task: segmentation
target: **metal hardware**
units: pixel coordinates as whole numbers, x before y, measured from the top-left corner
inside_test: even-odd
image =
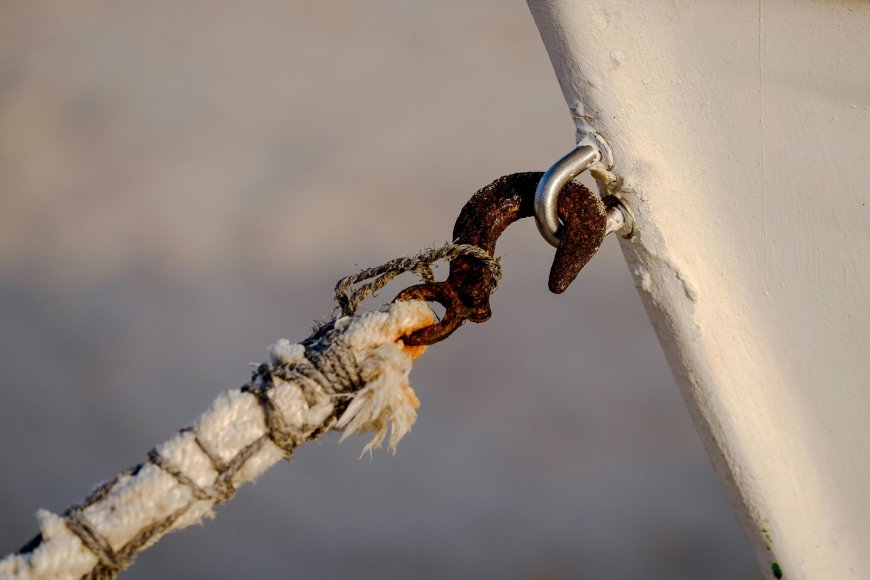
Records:
[[[620,198],[614,195],[606,197],[604,202],[607,207],[606,213],[607,217],[607,222],[605,236],[617,232],[622,232],[622,237],[626,239],[631,239],[634,235],[634,215],[629,206]]]
[[[589,168],[593,164],[601,159],[601,155],[595,147],[585,145],[576,148],[564,156],[545,172],[536,188],[534,204],[534,213],[537,226],[539,231],[546,241],[555,247],[559,248],[561,231],[558,208],[558,200],[562,189],[578,175]]]
[[[439,303],[447,309],[444,317],[436,324],[419,330],[403,338],[404,344],[416,346],[432,344],[444,339],[457,329],[467,319],[477,323],[487,321],[491,315],[489,299],[492,289],[490,276],[486,266],[474,258],[461,256],[451,262],[448,278],[442,282],[428,282],[410,287],[399,293],[395,300],[425,300]],[[581,184],[572,182],[568,179],[557,188],[553,206],[557,219],[561,216],[564,225],[556,242],[557,250],[550,272],[549,287],[553,293],[562,293],[577,276],[581,269],[598,250],[607,229],[607,212],[600,198]],[[499,178],[476,193],[463,208],[454,226],[454,243],[475,245],[493,255],[497,239],[510,224],[522,218],[535,215],[536,189],[546,174],[534,172],[513,174]]]

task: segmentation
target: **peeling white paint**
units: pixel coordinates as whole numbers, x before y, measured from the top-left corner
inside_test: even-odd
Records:
[[[785,578],[862,578],[870,568],[870,497],[870,297],[870,113],[870,3],[854,1],[788,0],[691,1],[529,0],[581,139],[600,134],[608,142],[613,166],[605,188],[619,190],[635,211],[637,236],[622,247],[695,420],[767,574],[773,576],[775,563]]]

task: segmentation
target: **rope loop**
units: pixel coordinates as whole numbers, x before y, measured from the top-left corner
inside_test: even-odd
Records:
[[[335,298],[340,308],[342,316],[353,316],[362,301],[368,297],[376,295],[378,291],[401,274],[408,272],[416,274],[426,283],[436,282],[432,266],[440,260],[451,262],[459,257],[473,258],[483,263],[489,272],[492,290],[495,289],[502,277],[502,272],[499,260],[480,247],[469,244],[446,243],[443,247],[427,249],[414,256],[407,256],[394,259],[380,266],[365,269],[357,274],[348,276],[339,280],[335,288]],[[362,284],[353,290],[355,284]]]

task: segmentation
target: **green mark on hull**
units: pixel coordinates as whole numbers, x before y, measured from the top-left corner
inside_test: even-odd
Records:
[[[771,551],[772,545],[772,536],[767,528],[761,528],[760,532],[763,539],[764,544],[767,551]]]
[[[771,568],[773,575],[776,579],[780,579],[783,577],[783,573],[778,563],[774,562],[773,564],[772,562]]]

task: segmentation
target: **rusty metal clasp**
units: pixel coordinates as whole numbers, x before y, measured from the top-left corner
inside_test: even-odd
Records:
[[[442,282],[430,282],[412,286],[399,293],[395,300],[422,300],[439,303],[447,309],[444,317],[436,324],[416,331],[402,339],[406,345],[429,345],[444,339],[457,329],[466,319],[477,323],[487,321],[492,316],[489,301],[492,285],[486,266],[474,258],[461,256],[451,262],[448,278]],[[477,192],[463,208],[455,224],[453,233],[454,243],[475,245],[493,255],[498,238],[510,224],[520,219],[534,215],[535,193],[543,175],[540,171],[513,174],[499,178]],[[554,293],[562,293],[577,276],[582,268],[599,249],[607,229],[607,212],[600,198],[581,184],[569,180],[562,188],[558,197],[558,215],[562,222],[559,232],[559,241],[549,277],[549,288]]]

